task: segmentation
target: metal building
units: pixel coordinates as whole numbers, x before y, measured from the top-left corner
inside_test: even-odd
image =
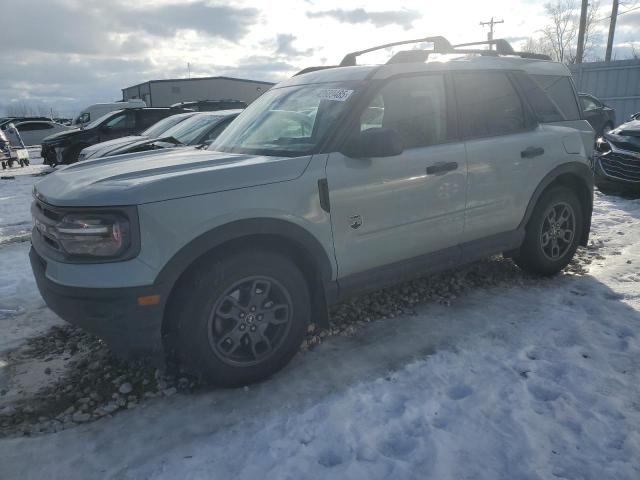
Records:
[[[578,91],[594,95],[608,105],[616,110],[616,119],[618,124],[628,120],[630,115],[640,111],[640,60],[623,60],[608,62],[593,62],[569,65]]]
[[[274,85],[274,83],[221,76],[209,77],[183,79],[175,79],[153,80],[122,89],[123,100],[140,99],[144,100],[149,107],[166,107],[179,102],[188,101],[230,99],[239,100],[250,103]]]

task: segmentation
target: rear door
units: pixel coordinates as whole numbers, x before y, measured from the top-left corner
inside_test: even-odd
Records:
[[[551,134],[538,125],[527,105],[520,97],[510,73],[497,71],[482,72],[455,72],[454,82],[466,144],[468,167],[464,237],[467,242],[513,231],[518,227],[533,191],[540,181],[541,172],[548,171],[548,161],[556,152],[550,152],[549,143]]]
[[[447,77],[441,73],[391,79],[376,92],[359,115],[356,129],[363,130],[382,127],[395,129],[403,138],[404,152],[393,157],[350,158],[341,153],[334,152],[329,155],[326,170],[330,195],[331,217],[339,276],[344,277],[458,245],[463,229],[465,197],[466,162],[463,142],[456,142],[455,116],[451,112],[451,99]]]

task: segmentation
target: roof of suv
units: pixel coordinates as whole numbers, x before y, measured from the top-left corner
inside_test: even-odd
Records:
[[[564,64],[553,61],[506,56],[443,55],[425,62],[396,63],[380,65],[363,65],[329,68],[303,73],[281,82],[277,87],[315,83],[359,81],[369,78],[378,79],[384,79],[397,74],[432,71],[459,71],[483,69],[514,70],[522,70],[532,74],[547,75],[572,76],[569,70]]]

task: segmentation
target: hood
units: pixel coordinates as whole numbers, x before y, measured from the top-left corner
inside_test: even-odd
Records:
[[[605,139],[614,146],[620,149],[638,153],[640,153],[640,120],[633,120],[623,124],[611,131],[604,134]]]
[[[62,132],[55,133],[46,137],[42,141],[42,143],[51,143],[67,138],[77,135],[83,132],[85,130],[78,128],[71,128],[73,129],[66,130],[60,131]]]
[[[234,154],[204,150],[180,149],[167,149],[161,153],[141,156],[133,154],[89,160],[71,165],[52,173],[36,184],[34,191],[44,202],[58,206],[108,206],[141,204],[292,180],[302,175],[312,157],[281,157]]]
[[[640,136],[640,120],[632,120],[622,124],[609,132],[610,134],[622,136]]]
[[[115,139],[99,143],[85,148],[82,152],[84,154],[84,158],[99,158],[108,155],[122,147],[142,141],[147,141],[149,137],[143,136],[126,136]]]

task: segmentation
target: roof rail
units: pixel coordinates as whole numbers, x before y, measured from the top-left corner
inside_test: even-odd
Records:
[[[485,56],[497,56],[504,55],[541,60],[552,60],[548,55],[525,52],[516,52],[506,39],[496,39],[452,45],[447,39],[441,36],[435,36],[390,43],[373,47],[363,50],[349,53],[344,57],[339,65],[309,67],[297,72],[294,76],[325,69],[357,65],[356,61],[357,57],[363,54],[382,49],[406,44],[427,42],[435,44],[433,50],[418,49],[414,50],[407,50],[398,52],[389,59],[386,64],[418,62],[426,61],[430,53],[447,54],[477,54]],[[495,45],[496,49],[462,48],[460,47],[472,47],[481,45]]]
[[[453,46],[454,49],[461,47],[475,46],[480,45],[494,45],[497,47],[495,52],[499,55],[514,55],[515,52],[511,46],[506,40],[502,39],[495,39],[493,40],[489,40],[474,42],[459,44]]]
[[[395,46],[416,43],[428,42],[434,44],[434,52],[441,53],[447,53],[453,49],[449,41],[445,38],[441,36],[435,36],[433,37],[428,37],[417,39],[389,43],[359,51],[348,53],[343,59],[339,65],[340,67],[347,66],[355,66],[357,57],[363,54],[378,50]]]
[[[487,40],[483,41],[459,44],[453,46],[456,52],[465,53],[478,53],[484,55],[506,55],[519,56],[522,58],[526,58],[542,60],[552,60],[549,55],[535,53],[514,51],[511,45],[505,39],[496,39],[492,40]],[[458,51],[459,47],[477,46],[478,45],[496,45],[496,50],[470,50],[466,49]]]

